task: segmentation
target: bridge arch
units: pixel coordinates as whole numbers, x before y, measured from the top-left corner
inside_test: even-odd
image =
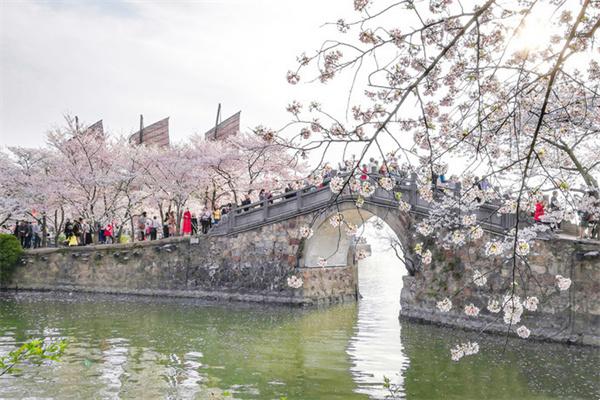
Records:
[[[362,225],[374,215],[384,221],[396,235],[402,246],[406,263],[406,268],[411,276],[415,271],[410,249],[414,248],[413,229],[413,219],[409,213],[400,211],[397,207],[393,208],[366,201],[361,208],[357,208],[354,202],[348,201],[343,201],[321,211],[312,225],[313,235],[304,242],[300,266],[307,268],[319,267],[319,260],[322,256],[327,259],[327,266],[343,266],[355,264],[353,244],[352,238],[346,236],[345,227],[335,227],[331,225],[330,218],[338,213],[342,214],[345,222],[358,226]]]

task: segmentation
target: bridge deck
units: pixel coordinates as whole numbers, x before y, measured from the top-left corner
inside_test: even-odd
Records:
[[[304,214],[327,208],[338,202],[355,202],[357,198],[346,189],[339,195],[332,192],[328,185],[320,188],[306,188],[276,196],[270,199],[235,208],[225,215],[219,224],[210,231],[212,235],[224,235],[247,230]],[[428,202],[421,198],[418,194],[415,177],[398,181],[392,192],[377,187],[373,195],[365,199],[365,202],[392,209],[397,208],[398,204],[394,194],[398,192],[402,194],[401,199],[411,205],[411,213],[426,215],[431,208]],[[484,202],[475,212],[480,225],[485,229],[497,233],[504,233],[515,226],[515,214],[498,214],[499,205]],[[454,196],[458,199],[460,188],[453,190]]]

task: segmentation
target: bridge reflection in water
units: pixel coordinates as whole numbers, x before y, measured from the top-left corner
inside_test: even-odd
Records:
[[[371,218],[363,227],[362,233],[371,246],[371,256],[358,262],[359,288],[360,298],[358,304],[358,322],[347,350],[352,362],[351,372],[357,385],[356,392],[367,394],[376,398],[384,398],[389,392],[381,386],[385,376],[390,378],[391,383],[399,389],[400,394],[403,390],[403,377],[401,373],[408,365],[408,359],[405,354],[400,338],[400,324],[398,318],[400,307],[400,292],[402,288],[402,276],[408,274],[403,264],[395,255],[390,246],[390,240],[397,240],[396,236],[389,226],[377,218]]]

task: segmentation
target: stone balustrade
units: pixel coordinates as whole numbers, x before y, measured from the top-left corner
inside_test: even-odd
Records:
[[[326,208],[337,202],[355,202],[357,196],[350,193],[347,188],[340,194],[332,193],[327,184],[319,188],[311,187],[289,192],[275,196],[269,199],[234,208],[224,216],[220,223],[211,230],[212,235],[224,235],[256,228],[258,226],[275,222]],[[426,215],[431,208],[429,203],[419,196],[415,173],[410,178],[399,179],[391,192],[377,187],[373,195],[365,199],[365,201],[379,206],[391,208],[398,208],[398,202],[395,198],[395,193],[401,193],[401,199],[411,205],[411,213]],[[499,205],[484,203],[476,210],[477,218],[484,229],[497,233],[503,233],[514,227],[516,215],[512,214],[498,214]],[[455,198],[460,198],[460,183],[451,190]],[[375,183],[380,176],[378,175],[370,175],[369,179]],[[434,193],[438,195],[446,195],[439,189]]]

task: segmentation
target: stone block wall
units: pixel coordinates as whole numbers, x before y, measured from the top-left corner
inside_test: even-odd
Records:
[[[585,242],[563,239],[537,240],[528,258],[529,266],[521,266],[525,273],[517,274],[516,281],[521,283],[515,290],[522,300],[527,296],[537,296],[540,301],[538,310],[533,312],[525,310],[519,323],[511,329],[513,333],[517,326],[526,325],[531,331],[531,336],[535,338],[583,344],[600,345],[600,256],[600,245],[589,241]],[[401,295],[401,317],[471,329],[484,329],[489,332],[506,333],[509,326],[503,323],[502,313],[492,313],[487,310],[488,298],[493,297],[501,301],[504,294],[509,292],[512,275],[512,264],[504,259],[485,257],[483,246],[464,247],[459,252],[435,250],[432,265],[420,269],[415,275],[404,277],[404,285]],[[443,313],[436,309],[436,302],[448,296],[454,304],[451,312]],[[555,278],[558,274],[571,279],[572,285],[568,291],[558,291]],[[475,269],[487,274],[487,283],[479,288],[471,282]],[[464,306],[471,303],[480,308],[480,316],[470,317],[464,313]]]
[[[355,301],[358,293],[358,277],[357,268],[354,264],[347,266],[341,266],[321,268],[301,268],[301,275],[305,283],[303,290],[303,295],[305,299],[315,304],[326,302],[334,302]]]
[[[10,282],[3,283],[5,287],[14,289],[80,291],[110,293],[175,296],[295,304],[328,303],[356,298],[356,266],[317,268],[300,268],[299,262],[301,241],[298,237],[298,226],[310,216],[299,216],[285,221],[229,236],[203,236],[195,240],[189,238],[174,238],[153,242],[139,242],[122,245],[105,245],[52,249],[39,249],[27,251]],[[287,286],[287,278],[292,275],[301,276],[305,281],[304,288],[294,289]]]

